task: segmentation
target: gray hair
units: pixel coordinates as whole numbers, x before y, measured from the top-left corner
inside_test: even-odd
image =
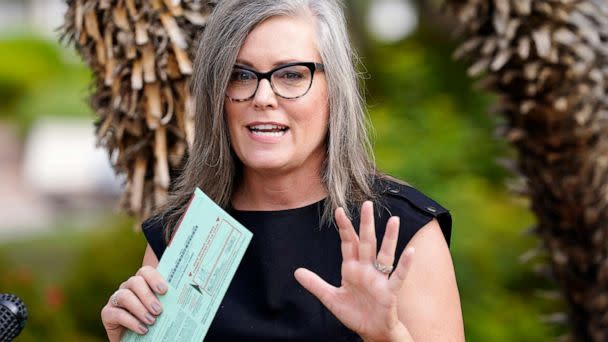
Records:
[[[321,179],[328,193],[322,217],[324,223],[331,222],[334,209],[342,206],[350,217],[349,205],[358,205],[365,200],[375,198],[372,185],[376,172],[371,145],[368,135],[369,124],[358,84],[358,77],[355,66],[357,60],[349,40],[341,3],[337,0],[220,0],[215,8],[199,41],[191,86],[196,101],[195,138],[183,171],[177,178],[167,204],[157,210],[157,214],[164,216],[166,238],[170,237],[195,188],[199,187],[221,207],[227,208],[241,176],[242,164],[231,149],[227,124],[224,113],[225,90],[239,51],[249,32],[260,23],[269,18],[277,16],[306,17],[316,21],[317,44],[325,70],[328,85],[329,127],[326,143],[327,150],[322,172]]]

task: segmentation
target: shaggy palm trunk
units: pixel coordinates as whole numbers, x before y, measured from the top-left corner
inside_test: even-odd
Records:
[[[80,55],[93,72],[93,88],[89,103],[98,117],[96,124],[97,143],[107,150],[116,173],[126,176],[126,182],[121,200],[121,207],[137,219],[136,227],[156,207],[165,201],[173,172],[179,168],[193,139],[193,101],[187,84],[191,74],[196,35],[201,32],[215,0],[67,0],[68,8],[62,29],[63,39],[73,44]]]
[[[538,224],[533,230],[540,239],[539,250],[546,252],[548,265],[540,270],[556,281],[570,311],[562,316],[571,326],[569,340],[608,341],[608,97],[606,93],[608,78],[608,2],[603,0],[447,0],[444,7],[458,19],[465,41],[455,53],[456,58],[467,58],[470,62],[469,74],[473,77],[482,75],[480,84],[500,95],[499,113],[507,120],[498,131],[518,150],[518,160],[513,164],[522,177],[520,191],[529,196]]]

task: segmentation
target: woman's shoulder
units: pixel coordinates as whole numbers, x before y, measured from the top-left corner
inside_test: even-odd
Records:
[[[433,219],[437,219],[447,243],[449,247],[451,236],[452,219],[449,210],[444,207],[421,191],[410,185],[398,179],[388,176],[381,176],[376,179],[374,183],[374,190],[377,195],[377,204],[381,212],[381,216],[399,216],[401,220],[401,226],[412,234],[425,225]]]

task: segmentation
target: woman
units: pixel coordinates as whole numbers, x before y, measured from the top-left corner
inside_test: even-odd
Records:
[[[196,140],[169,203],[142,226],[148,242],[141,269],[118,288],[102,311],[102,319],[110,341],[117,341],[126,328],[143,335],[162,311],[156,296],[167,292],[167,285],[155,268],[195,187],[199,187],[253,233],[253,238],[209,330],[206,341],[248,340],[339,341],[438,341],[465,340],[458,292],[448,246],[451,227],[449,212],[416,190],[376,171],[367,138],[366,121],[342,10],[336,0],[223,0],[218,3],[202,37],[195,65],[193,88],[196,95]]]

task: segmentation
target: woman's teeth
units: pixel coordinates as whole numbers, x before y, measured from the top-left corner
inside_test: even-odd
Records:
[[[256,135],[263,136],[276,136],[276,137],[284,135],[288,129],[288,127],[270,124],[263,124],[259,125],[251,126],[248,127],[251,132]]]
[[[252,131],[253,134],[261,136],[283,136],[285,133],[285,131],[268,132],[256,131]]]

